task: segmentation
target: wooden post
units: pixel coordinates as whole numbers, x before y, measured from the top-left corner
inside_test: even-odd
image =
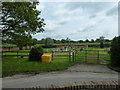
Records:
[[[98,65],[100,63],[99,60],[99,50],[98,53],[98,60],[97,58]]]
[[[75,50],[75,60],[76,62],[76,58],[77,50]]]
[[[73,53],[72,57],[73,55],[73,63],[74,61],[74,50]]]
[[[53,56],[54,52],[52,50],[52,60],[53,62],[54,54]]]
[[[71,52],[69,50],[69,61],[71,61]]]
[[[87,50],[85,50],[85,63],[87,63]]]

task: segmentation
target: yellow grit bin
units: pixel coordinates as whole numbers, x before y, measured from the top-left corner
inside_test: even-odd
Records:
[[[52,58],[52,54],[43,54],[42,57],[42,63],[47,63],[51,62]]]

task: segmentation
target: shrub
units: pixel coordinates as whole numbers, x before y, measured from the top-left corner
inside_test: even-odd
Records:
[[[111,48],[110,54],[111,52],[111,65],[114,66],[120,66],[120,36],[119,37],[115,37],[112,41]]]
[[[43,55],[43,51],[44,52],[42,47],[40,46],[34,46],[31,50],[29,54],[29,61],[41,61],[41,56]]]

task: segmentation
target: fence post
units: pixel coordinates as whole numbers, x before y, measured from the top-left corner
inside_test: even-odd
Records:
[[[99,50],[98,53],[98,65],[100,63],[99,60]]]
[[[74,61],[74,50],[73,53],[72,57],[73,55],[73,63]]]
[[[54,52],[52,50],[52,62],[53,60],[54,54],[53,56]]]
[[[85,50],[85,63],[87,63],[87,50]]]
[[[69,61],[71,61],[71,52],[69,50]]]
[[[75,60],[76,62],[76,57],[77,51],[75,48]]]

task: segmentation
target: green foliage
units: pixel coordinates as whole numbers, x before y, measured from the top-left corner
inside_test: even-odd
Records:
[[[25,36],[18,35],[14,35],[14,36],[10,41],[11,43],[16,44],[19,48],[19,50],[22,50],[22,47],[27,45],[29,42],[30,40],[31,39]]]
[[[10,40],[8,41],[10,42],[17,45],[18,48],[19,46],[19,50],[22,50],[22,47],[25,46],[31,46],[36,44],[37,43],[37,39],[32,39],[32,37],[23,36],[19,35],[14,35],[14,37]]]
[[[94,40],[92,38],[90,42],[93,43],[94,43]]]
[[[37,46],[34,46],[31,50],[29,54],[29,61],[41,61],[41,56],[42,56],[44,52],[42,47],[35,45]]]
[[[100,43],[100,48],[104,48],[104,45],[102,41]]]
[[[24,36],[31,36],[31,34],[35,34],[39,32],[43,32],[44,31],[43,27],[45,24],[43,19],[39,17],[41,12],[36,9],[36,5],[40,4],[36,2],[2,2],[2,23],[1,21],[2,26],[0,28],[2,31],[2,35],[3,39],[7,40],[5,39],[18,38],[15,36],[19,35]]]
[[[47,39],[44,39],[44,43],[45,47],[52,47],[54,43],[53,39],[49,38],[45,38]]]
[[[85,42],[89,42],[88,38],[87,40],[86,38]]]
[[[115,37],[112,41],[111,48],[111,65],[114,66],[120,66],[120,35],[119,37]]]

